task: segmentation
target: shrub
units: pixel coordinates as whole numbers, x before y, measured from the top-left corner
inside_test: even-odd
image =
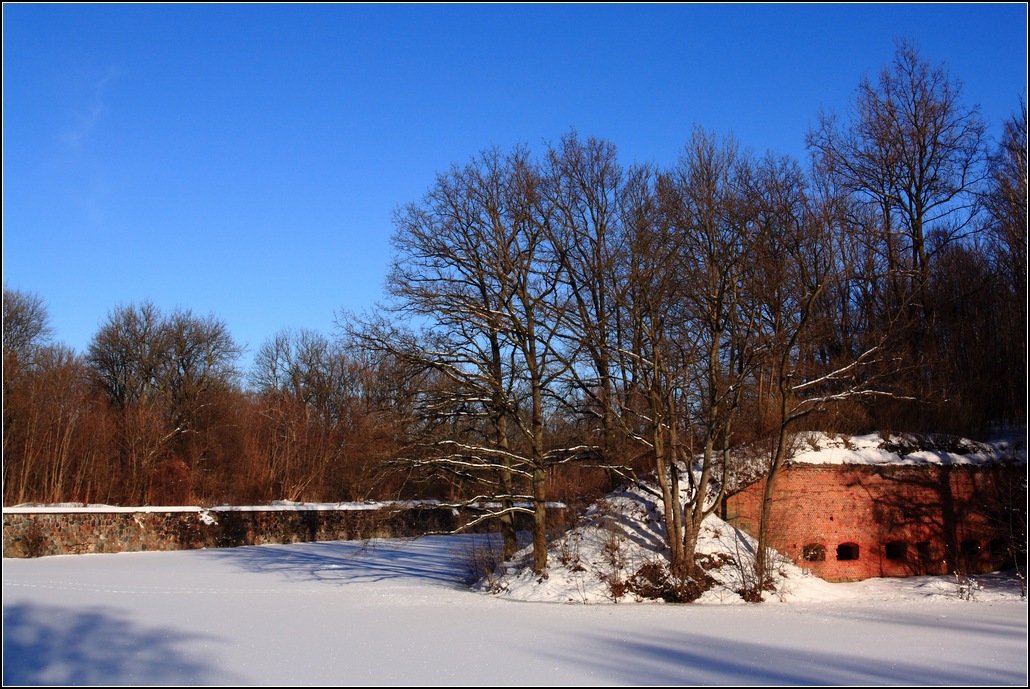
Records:
[[[702,572],[695,577],[679,578],[671,574],[666,563],[658,561],[644,563],[625,583],[625,590],[643,599],[662,600],[671,603],[688,603],[698,599],[706,591],[716,584],[713,578]]]

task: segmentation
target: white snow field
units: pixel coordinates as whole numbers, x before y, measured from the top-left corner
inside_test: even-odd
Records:
[[[1027,685],[1027,606],[1010,576],[984,576],[972,601],[960,598],[950,578],[875,579],[849,584],[828,584],[812,577],[795,578],[790,596],[760,604],[560,603],[528,602],[468,589],[462,584],[476,535],[369,542],[331,542],[188,551],[66,556],[3,561],[3,679],[5,685],[75,684],[190,685],[683,685]]]

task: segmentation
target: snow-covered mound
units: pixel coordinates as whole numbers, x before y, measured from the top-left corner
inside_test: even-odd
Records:
[[[532,549],[528,547],[518,553],[498,571],[479,580],[478,587],[511,600],[574,603],[624,603],[663,602],[660,598],[648,598],[634,592],[631,580],[643,570],[664,566],[667,560],[659,501],[640,487],[612,494],[587,510],[573,528],[553,539],[549,547],[547,577],[542,578],[531,571]],[[754,539],[712,515],[703,523],[696,550],[697,560],[714,582],[695,603],[741,604],[745,602],[739,593],[753,574]],[[766,600],[784,600],[796,582],[816,578],[781,558],[775,558],[773,566],[777,592],[765,593]]]
[[[641,597],[627,590],[625,585],[634,574],[647,565],[665,562],[666,552],[662,547],[661,528],[653,497],[639,489],[612,494],[600,504],[590,508],[577,526],[553,540],[549,547],[547,576],[542,578],[531,571],[532,551],[528,546],[494,572],[480,579],[475,588],[512,601],[594,604],[662,604],[662,599]],[[908,603],[924,600],[959,601],[988,601],[1017,600],[1021,598],[1019,578],[1013,571],[967,577],[947,576],[920,576],[901,579],[872,578],[856,582],[830,583],[773,553],[772,589],[762,592],[765,604],[795,604],[850,601],[894,601]],[[714,583],[692,603],[696,605],[747,605],[740,593],[746,581],[753,581],[753,574],[748,568],[753,561],[755,540],[713,515],[702,526],[697,548],[698,560]]]
[[[512,600],[572,603],[627,603],[662,602],[659,598],[639,594],[640,575],[668,564],[660,499],[642,486],[612,494],[586,511],[571,529],[553,538],[549,546],[547,577],[536,576],[531,570],[532,548],[526,547],[507,562],[478,581],[478,588]],[[791,462],[821,464],[912,464],[981,465],[1001,461],[1026,462],[1026,432],[988,443],[941,435],[875,434],[856,436],[821,433],[801,433],[794,440]],[[713,515],[704,520],[695,553],[707,579],[695,604],[745,604],[742,591],[756,591],[754,568],[755,539]],[[875,579],[851,583],[828,583],[773,552],[768,585],[761,593],[765,602],[818,601],[860,596],[896,595],[898,583],[885,588]],[[991,596],[993,590],[1004,596],[1012,596],[1010,577],[1001,576],[989,590],[976,588],[991,577],[960,581],[953,577],[911,577],[901,587],[917,597]]]

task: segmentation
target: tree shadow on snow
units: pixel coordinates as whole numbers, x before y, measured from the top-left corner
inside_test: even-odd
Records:
[[[117,611],[103,608],[82,609],[21,603],[3,607],[3,685],[135,685],[238,684],[235,678],[209,664],[190,656],[178,646],[208,640],[212,637],[158,627],[142,628]]]
[[[1013,648],[1014,640],[1025,639],[1025,628],[1010,624],[984,633],[974,646],[1009,647],[998,657],[984,657],[971,648],[963,654],[933,659],[902,658],[892,650],[884,657],[850,640],[846,630],[842,630],[839,651],[831,652],[728,638],[721,635],[689,632],[655,633],[628,639],[622,634],[588,633],[578,640],[571,640],[561,651],[554,647],[544,652],[560,664],[579,664],[610,681],[646,685],[820,685],[943,685],[947,686],[1008,685],[1023,686],[1025,682],[1025,640],[1021,651]],[[908,633],[918,635],[925,620],[913,620]]]
[[[491,536],[470,534],[457,536],[429,536],[413,539],[395,539],[305,543],[299,544],[250,546],[202,551],[242,570],[257,573],[276,573],[297,580],[314,582],[363,583],[394,579],[431,582],[458,587],[467,579],[473,554]]]

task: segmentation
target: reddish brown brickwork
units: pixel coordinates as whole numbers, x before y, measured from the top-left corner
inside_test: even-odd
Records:
[[[990,571],[1007,559],[990,513],[994,483],[1000,470],[962,466],[894,466],[793,464],[784,469],[776,481],[771,523],[770,547],[828,581],[854,581],[872,577]],[[764,485],[764,479],[727,499],[727,514],[731,523],[754,535],[757,531]]]

